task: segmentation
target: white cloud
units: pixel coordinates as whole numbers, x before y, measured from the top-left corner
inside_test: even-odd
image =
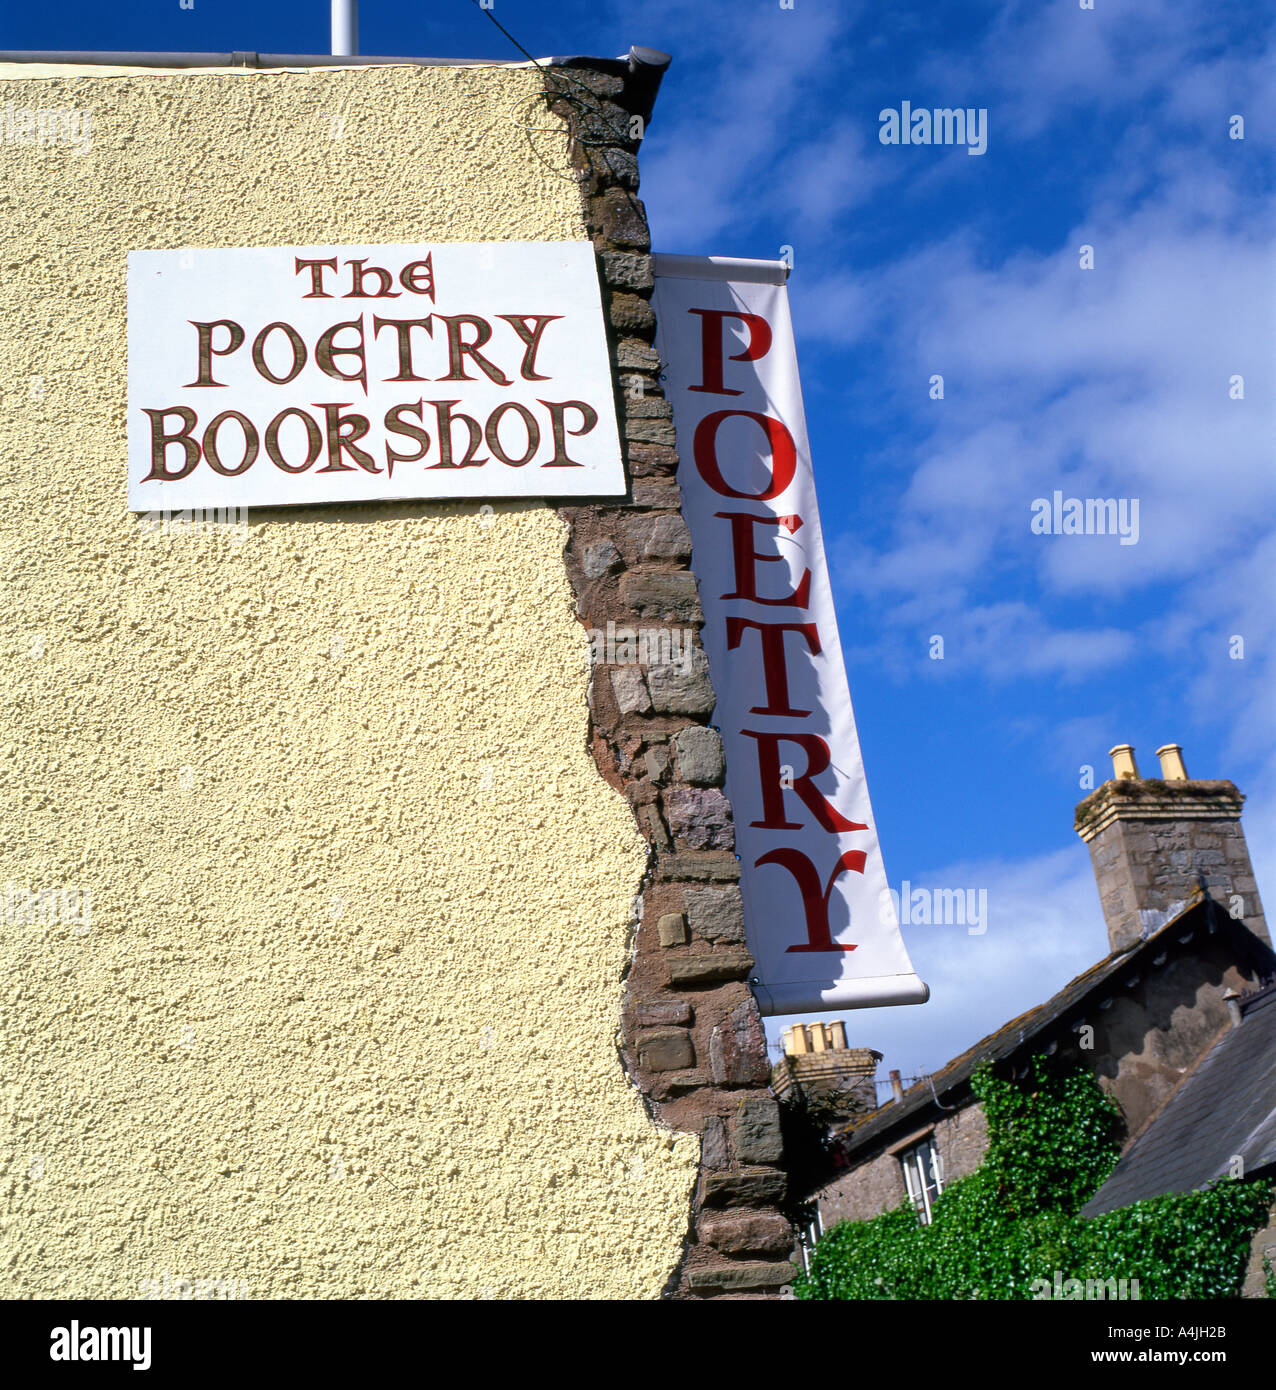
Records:
[[[1061,116],[1087,110],[1095,120],[1111,120],[1121,109],[1146,111],[1157,102],[1186,120],[1200,121],[1227,105],[1226,97],[1252,98],[1262,91],[1260,55],[1238,60],[1233,52],[1225,64],[1214,56],[1231,20],[1238,28],[1247,22],[1243,8],[1228,15],[1167,0],[1123,0],[1084,10],[1070,0],[1052,4],[1011,2],[1003,6],[975,46],[964,54],[937,53],[918,67],[918,82],[953,100],[1000,108],[994,138],[1032,139]]]
[[[850,1046],[873,1048],[884,1053],[879,1078],[898,1068],[906,1078],[934,1071],[986,1035],[1040,1003],[1108,954],[1109,948],[1088,853],[1079,840],[1071,847],[1015,863],[996,860],[951,864],[932,873],[906,874],[914,888],[987,889],[989,920],[986,933],[972,936],[964,926],[916,926],[902,930],[917,973],[931,986],[931,999],[926,1005],[860,1010],[821,1017],[845,1019]],[[768,1019],[768,1034],[778,1039],[779,1031],[800,1018]]]
[[[864,174],[844,192],[818,187],[818,174],[835,159],[839,145],[850,139],[844,123],[812,143],[801,136],[810,123],[811,95],[833,70],[852,15],[806,5],[787,11],[772,7],[750,8],[702,4],[653,6],[646,18],[665,34],[676,63],[679,49],[695,55],[697,81],[694,88],[683,86],[677,67],[671,68],[667,91],[657,109],[659,124],[643,158],[644,196],[660,251],[779,256],[779,248],[723,251],[717,240],[739,224],[753,224],[761,206],[782,217],[789,208],[795,230],[802,226],[804,198],[811,200],[816,218],[829,219],[868,191]]]
[[[899,678],[944,680],[963,676],[998,683],[1026,678],[1057,679],[1070,684],[1118,667],[1137,647],[1136,635],[1119,627],[1053,627],[1033,605],[1021,600],[996,600],[986,603],[935,605],[928,610],[918,603],[887,609],[879,615],[879,636],[872,646],[845,644],[848,664],[872,665]],[[937,644],[932,648],[935,638],[943,639],[942,653]]]
[[[1270,546],[1276,498],[1272,453],[1276,422],[1269,385],[1276,373],[1270,322],[1276,280],[1269,253],[1224,211],[1215,221],[1186,206],[1188,187],[1176,182],[1134,215],[1084,233],[1099,251],[1099,271],[1081,271],[1073,254],[1083,232],[1071,232],[1052,255],[1020,255],[998,268],[984,268],[951,240],[887,267],[873,296],[848,279],[860,307],[876,309],[875,333],[891,325],[884,376],[930,438],[912,453],[912,475],[892,506],[876,507],[877,538],[870,543],[861,529],[832,543],[834,567],[849,588],[897,600],[888,621],[907,622],[964,609],[968,650],[987,653],[990,676],[1006,675],[1010,609],[998,600],[1009,586],[1042,617],[1014,608],[1024,674],[1096,670],[1128,653],[1114,629],[1047,631],[1047,604],[1087,596],[1126,597],[1142,589],[1206,582],[1219,566],[1244,569]],[[1121,545],[1117,536],[1036,536],[1029,530],[1032,502],[1058,489],[1066,496],[1138,500],[1138,544]],[[1170,587],[1160,600],[1183,642],[1199,641],[1215,609],[1174,599]],[[944,401],[926,401],[919,387],[933,371],[945,377]],[[1246,377],[1245,399],[1228,399],[1232,373]],[[1250,213],[1270,223],[1276,202]],[[835,330],[835,323],[817,321],[802,328]]]

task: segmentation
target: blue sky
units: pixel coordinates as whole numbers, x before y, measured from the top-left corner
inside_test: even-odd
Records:
[[[909,1077],[934,1068],[1107,953],[1087,851],[1070,828],[1084,764],[1104,780],[1112,743],[1134,743],[1145,775],[1155,774],[1157,745],[1179,741],[1191,776],[1232,778],[1249,797],[1245,825],[1260,884],[1276,910],[1276,566],[1274,177],[1272,24],[1261,4],[1196,7],[1159,0],[944,5],[761,0],[496,1],[494,13],[534,55],[620,55],[636,42],[674,54],[640,160],[656,250],[795,260],[790,289],[822,515],[853,700],[890,883],[987,890],[990,923],[977,937],[960,926],[904,929],[915,964],[934,992],[930,1005],[848,1015],[849,1034]],[[0,20],[0,48],[326,52],[327,5],[201,0],[111,7],[71,0],[54,8],[27,7]],[[364,54],[508,59],[519,56],[469,0],[363,0],[360,43]],[[878,112],[902,103],[988,109],[988,150],[880,144]],[[1032,535],[1030,503],[1058,489],[1068,496],[1139,499],[1139,538]],[[1079,269],[1081,245],[1094,246],[1094,270]],[[1244,140],[1228,138],[1231,116],[1244,116]],[[1228,398],[1234,374],[1244,376],[1244,400]],[[944,660],[930,660],[931,636],[944,637]],[[934,374],[944,376],[944,400],[929,398]],[[1244,638],[1243,660],[1228,655],[1232,636]]]

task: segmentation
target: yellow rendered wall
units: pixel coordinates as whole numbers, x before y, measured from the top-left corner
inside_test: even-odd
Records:
[[[3,233],[0,476],[3,1013],[4,1188],[0,1297],[238,1296],[255,1298],[657,1296],[680,1254],[699,1142],[655,1129],[615,1052],[620,985],[645,849],[625,801],[602,781],[587,750],[587,638],[572,613],[560,520],[544,503],[417,504],[277,511],[251,518],[246,534],[144,536],[126,506],[126,255],[130,248],[584,238],[563,138],[520,128],[553,124],[535,101],[541,78],[529,70],[401,67],[302,72],[125,74],[0,68],[0,106],[89,109],[91,146],[0,144]]]

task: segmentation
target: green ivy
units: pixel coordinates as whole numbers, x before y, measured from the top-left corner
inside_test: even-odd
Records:
[[[979,1170],[952,1183],[934,1203],[932,1224],[921,1228],[910,1203],[865,1222],[841,1222],[822,1237],[811,1254],[809,1274],[794,1281],[794,1292],[803,1299],[1027,1299],[1055,1294],[1057,1271],[1063,1280],[1138,1281],[1138,1298],[1212,1299],[1236,1296],[1244,1277],[1252,1234],[1266,1221],[1274,1184],[1225,1180],[1202,1191],[1157,1197],[1087,1220],[1078,1212],[1111,1172],[1120,1153],[1120,1112],[1086,1066],[1057,1067],[1038,1056],[1022,1083],[998,1078],[985,1066],[972,1079],[972,1088],[984,1105],[990,1144]]]

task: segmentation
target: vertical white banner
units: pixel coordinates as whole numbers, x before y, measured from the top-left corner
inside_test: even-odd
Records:
[[[659,345],[678,438],[680,488],[706,622],[703,639],[718,700],[714,717],[724,740],[749,948],[757,964],[752,988],[765,1015],[925,1002],[929,991],[912,968],[887,888],[847,683],[819,522],[783,264],[657,255],[655,261]]]

